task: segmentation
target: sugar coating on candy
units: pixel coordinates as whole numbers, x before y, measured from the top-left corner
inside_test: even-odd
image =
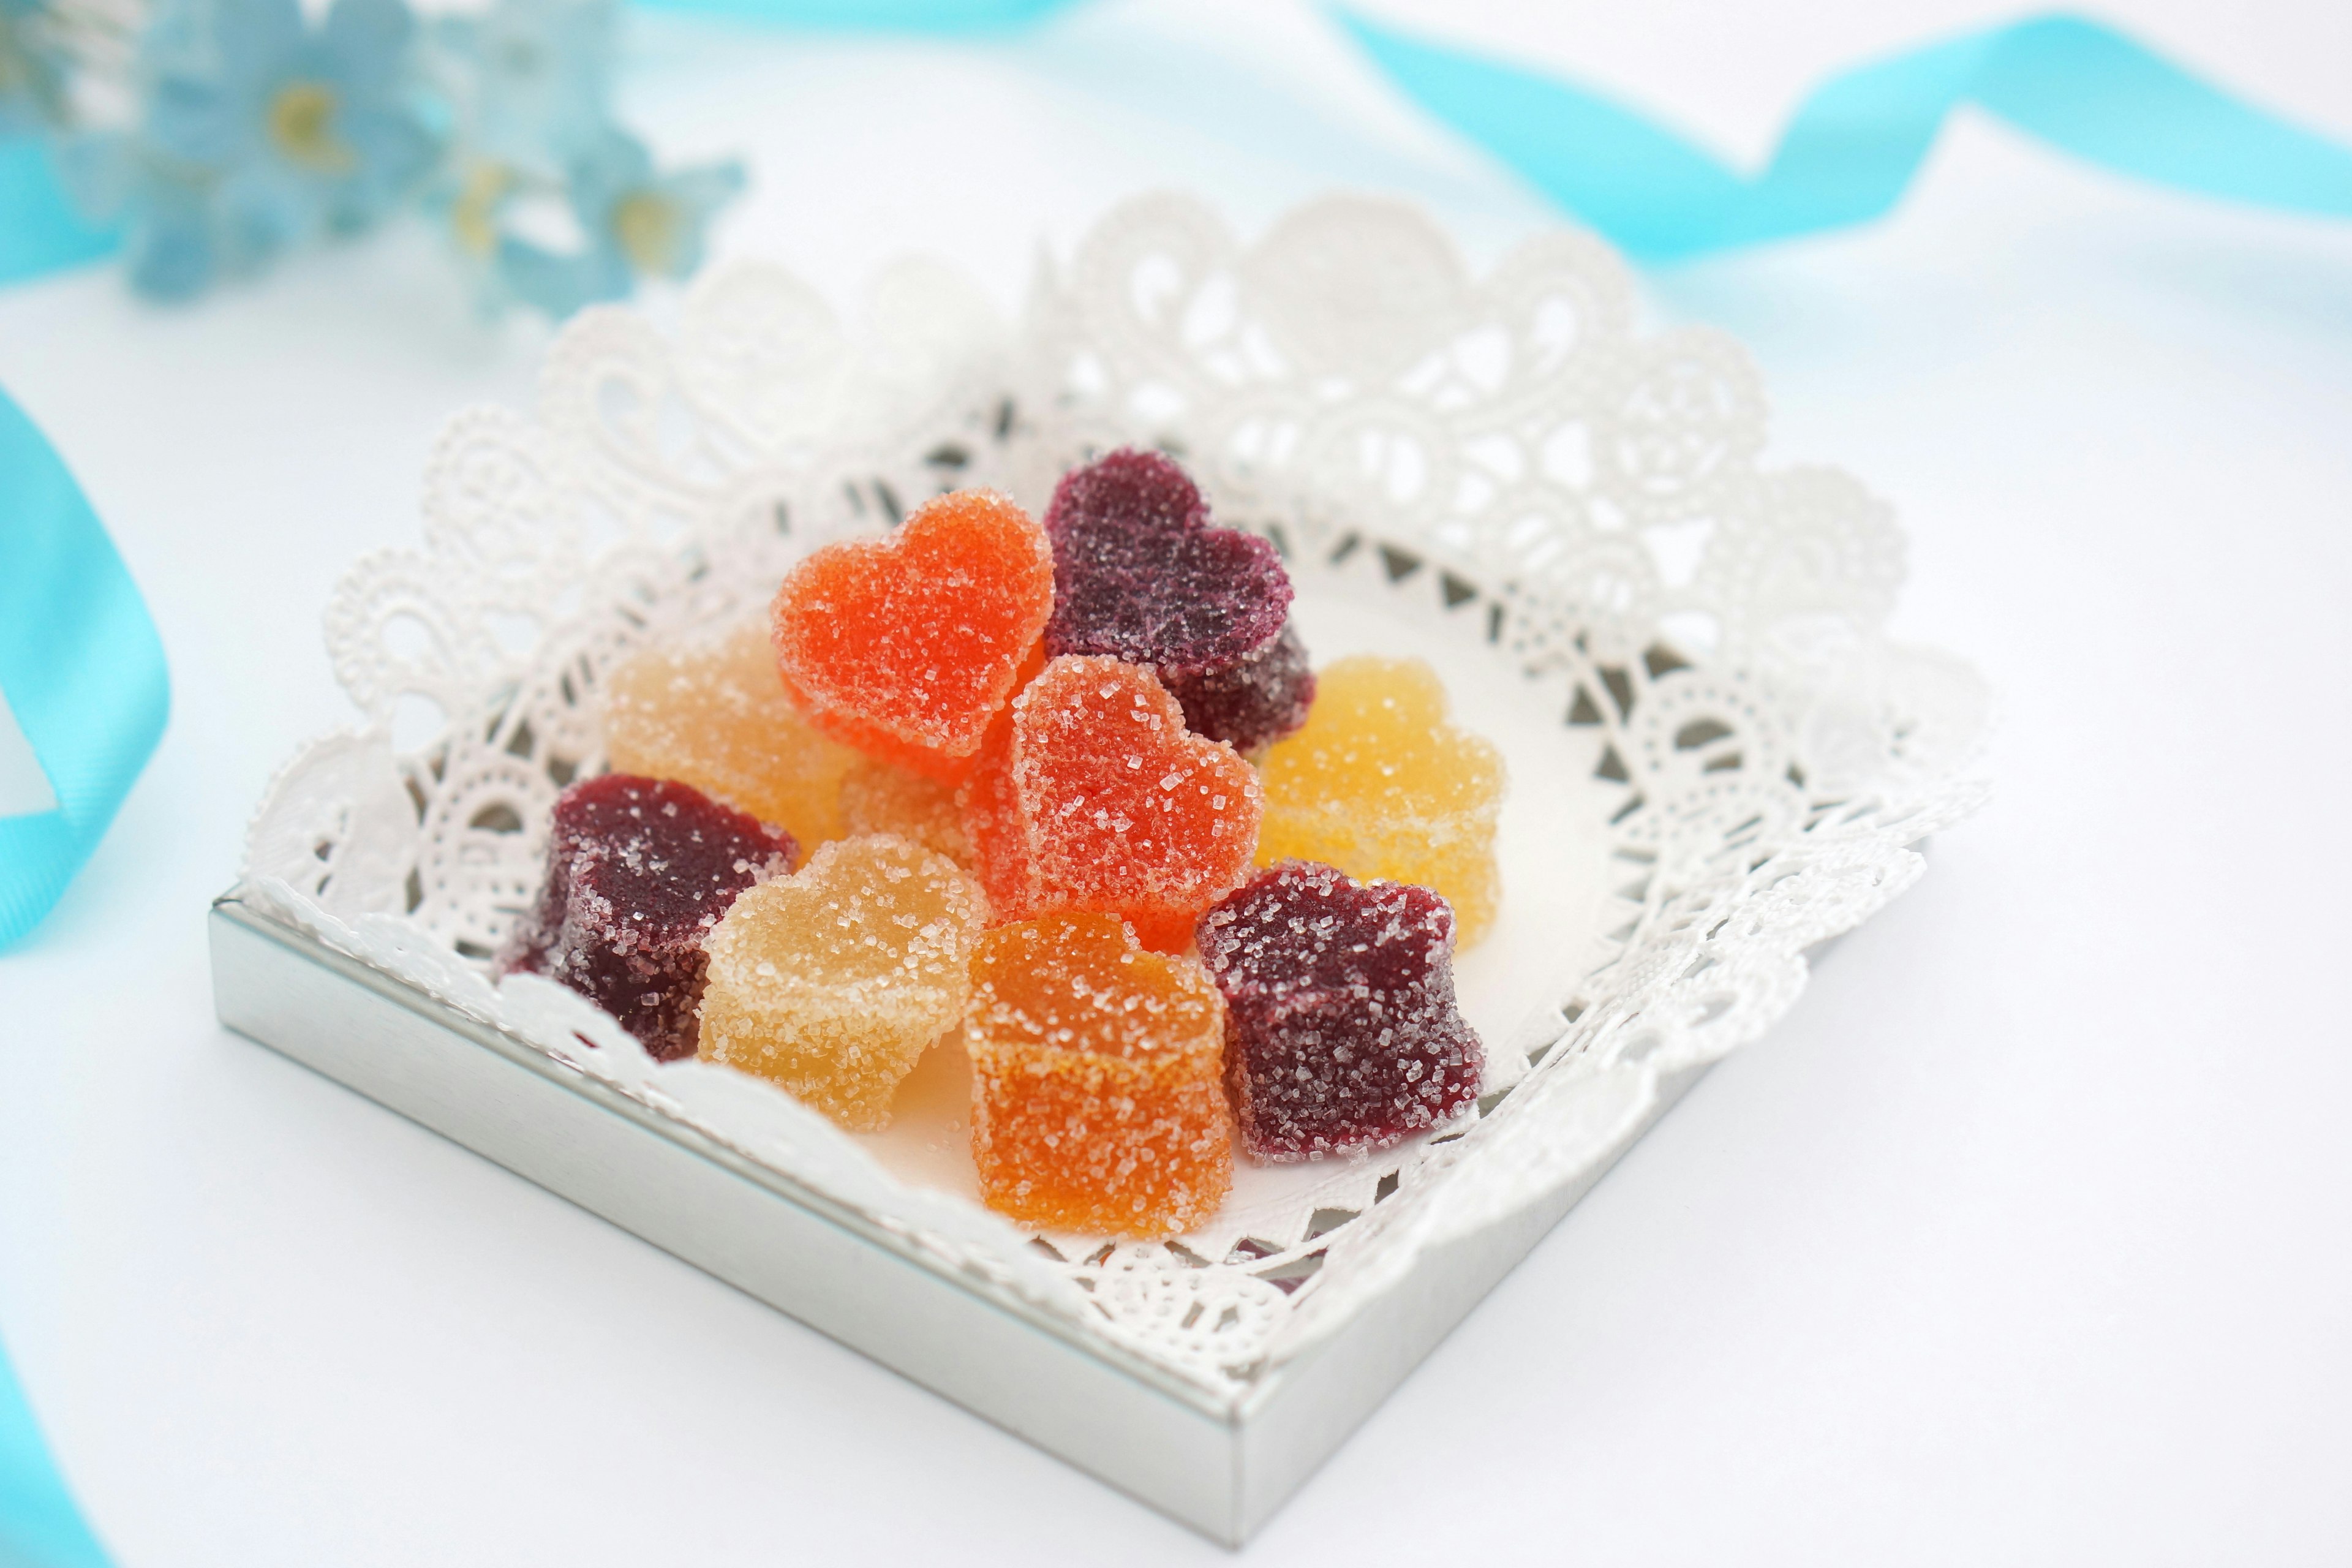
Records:
[[[746,889],[790,871],[796,846],[785,836],[681,783],[610,773],[570,786],[554,805],[542,895],[496,963],[497,973],[541,973],[599,1003],[659,1060],[693,1055],[698,1036],[697,1009],[705,985],[704,938]]]
[[[868,1131],[887,1124],[894,1092],[930,1044],[961,1020],[970,993],[970,956],[981,926],[981,906],[972,887],[953,862],[919,845],[889,837],[864,837],[823,845],[797,875],[762,884],[739,898],[707,940],[708,982],[702,1001],[699,1056],[769,1079],[847,1129]]]
[[[766,628],[755,622],[709,644],[647,648],[615,667],[604,679],[603,713],[607,758],[614,771],[683,782],[762,820],[782,826],[803,847],[843,836],[844,827],[838,801],[843,777],[859,754],[819,733],[786,696]]]
[[[1107,910],[1129,919],[1146,944],[1164,951],[1184,948],[1199,914],[1246,878],[1258,830],[1262,795],[1256,773],[1232,747],[1189,732],[1180,709],[1150,670],[1108,658],[1069,658],[1052,661],[1014,703],[1010,746],[1013,784],[1024,827],[1024,844],[1042,906]]]
[[[993,929],[982,937],[972,963],[972,993],[963,1029],[973,1068],[972,1149],[985,1203],[1019,1221],[1047,1228],[1139,1237],[1165,1237],[1193,1227],[1215,1212],[1232,1183],[1231,1129],[1219,1072],[1224,1033],[1223,1005],[1206,973],[1192,961],[1144,951],[1117,916],[1062,911]]]
[[[1181,672],[1196,671],[1242,658],[1278,636],[1294,594],[1276,551],[1267,540],[1211,524],[1205,501],[1181,467],[1162,454],[1129,449],[1070,471],[1059,482],[1044,521],[1055,550],[1056,598],[1047,634],[1049,653],[1097,655]]]
[[[893,835],[922,845],[969,868],[973,851],[957,805],[955,791],[936,780],[880,759],[860,757],[841,776],[838,794],[839,814],[846,835]]]
[[[1015,921],[1038,913],[1045,904],[1029,844],[1030,827],[1015,786],[1013,759],[1014,714],[1022,700],[1018,699],[992,727],[976,755],[974,766],[956,795],[959,816],[971,854],[968,865],[989,903],[992,921]]]
[[[1211,524],[1207,505],[1182,468],[1162,454],[1128,449],[1066,474],[1045,517],[1055,559],[1055,604],[1045,635],[1047,654],[1109,657],[1153,668],[1197,732],[1250,752],[1299,727],[1312,696],[1315,679],[1287,616],[1294,592],[1275,546],[1264,538]]]
[[[1315,706],[1303,730],[1271,748],[1262,765],[1266,804],[1256,854],[1261,866],[1293,858],[1328,863],[1355,877],[1415,884],[1437,891],[1453,907],[1464,949],[1475,945],[1490,930],[1501,897],[1494,839],[1507,784],[1502,755],[1490,742],[1448,723],[1446,693],[1433,670],[1423,660],[1356,657],[1337,661],[1322,672]]]
[[[1201,913],[1245,879],[1257,835],[1261,794],[1256,773],[1231,746],[1188,732],[1180,709],[1150,670],[1110,658],[1069,657],[1053,659],[1013,702],[1009,721],[991,736],[981,764],[960,795],[979,874],[997,920],[1015,920],[1063,908],[1117,913],[1131,922],[1148,947],[1181,952]]]
[[[986,491],[963,491],[932,500],[887,539],[838,543],[814,553],[789,573],[772,605],[772,637],[782,685],[793,700],[823,731],[867,752],[952,784],[964,774],[990,723],[1042,657],[1037,647],[1054,603],[1053,560],[1046,535],[1012,500]]]
[[[1203,918],[1199,929],[1200,957],[1227,1002],[1225,1079],[1244,1148],[1258,1160],[1286,1163],[1381,1148],[1452,1118],[1475,1099],[1483,1068],[1481,1042],[1457,1012],[1452,970],[1454,920],[1444,900],[1424,888],[1385,882],[1359,883],[1328,866],[1289,861],[1265,872]]]
[[[1200,733],[1225,741],[1249,754],[1299,730],[1307,721],[1318,686],[1307,649],[1293,626],[1286,624],[1276,638],[1249,656],[1216,669],[1162,678],[1183,710],[1188,726]]]

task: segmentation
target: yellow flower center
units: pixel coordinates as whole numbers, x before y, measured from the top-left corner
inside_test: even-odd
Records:
[[[336,93],[322,83],[295,80],[279,89],[268,107],[268,135],[280,154],[297,166],[321,174],[347,174],[356,167],[356,154],[335,132],[335,120],[339,106]]]
[[[499,205],[513,183],[511,172],[501,164],[484,163],[472,166],[453,205],[450,220],[455,237],[467,254],[486,258],[495,247],[498,240],[497,214]]]
[[[656,191],[637,190],[622,198],[614,208],[612,222],[614,236],[634,269],[641,273],[663,273],[670,269],[681,237],[682,216],[675,203]]]

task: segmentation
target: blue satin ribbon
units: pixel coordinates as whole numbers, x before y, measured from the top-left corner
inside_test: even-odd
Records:
[[[0,286],[89,262],[111,253],[119,243],[119,234],[111,228],[91,225],[80,216],[60,185],[45,141],[33,135],[0,135]]]
[[[2224,92],[2111,26],[2077,16],[2050,15],[1991,27],[1851,68],[1829,79],[1802,101],[1763,173],[1748,177],[1685,137],[1597,91],[1391,27],[1340,5],[1327,11],[1407,98],[1495,156],[1636,259],[1660,263],[1868,222],[1896,205],[1954,109],[1969,102],[2094,165],[2176,189],[2263,207],[2332,217],[2352,217],[2352,151]],[[637,0],[645,7],[801,28],[971,33],[1016,30],[1071,7],[1080,0]]]
[[[52,1463],[3,1350],[0,1350],[0,1568],[110,1568],[110,1559],[79,1516]]]
[[[47,912],[91,852],[159,740],[168,713],[169,688],[163,651],[137,588],[76,482],[39,430],[0,392],[0,689],[48,781],[58,805],[51,810],[0,817],[0,948],[22,936]]]
[[[47,911],[90,853],[158,742],[169,707],[164,655],[142,600],[94,513],[55,450],[4,392],[0,394],[0,689],[51,785],[54,809],[0,817],[0,949],[24,934]],[[0,1568],[107,1568],[108,1557],[82,1521],[52,1463],[4,1351],[0,1349]]]
[[[2225,93],[2107,26],[2068,15],[2031,18],[1895,55],[1831,77],[1802,101],[1763,173],[1748,178],[1690,141],[1604,96],[1521,68],[1412,37],[1342,8],[1332,14],[1403,92],[1637,258],[1663,262],[1867,222],[1897,203],[1954,108],[1971,102],[2032,136],[2101,167],[2182,190],[2287,212],[2352,217],[2352,152]]]

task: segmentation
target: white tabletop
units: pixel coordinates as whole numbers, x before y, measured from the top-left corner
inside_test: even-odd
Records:
[[[1993,807],[1937,844],[1927,879],[1834,953],[1786,1024],[1706,1081],[1423,1366],[1264,1533],[1250,1555],[1284,1564],[1426,1559],[1656,1563],[2345,1562],[2352,1553],[2352,1060],[2341,998],[2352,751],[2352,226],[2266,217],[2125,185],[1964,117],[1892,223],[1654,278],[1660,319],[1718,322],[1752,344],[1774,392],[1778,458],[1837,461],[1896,503],[1913,541],[1898,632],[1978,659],[2004,700]],[[0,962],[0,1328],[71,1484],[126,1568],[1036,1561],[1213,1562],[1217,1549],[852,1352],[212,1022],[202,910],[234,878],[243,822],[277,763],[347,716],[316,630],[330,585],[356,554],[415,540],[419,470],[438,421],[466,402],[528,400],[543,328],[477,325],[425,234],[315,255],[188,311],[146,309],[101,271],[0,293],[0,378],[77,469],[145,590],[173,663],[172,729],[94,861],[44,928]],[[720,250],[776,257],[845,300],[877,260],[912,249],[950,255],[1013,305],[1033,253],[1138,188],[1171,184],[1215,197],[1246,227],[1334,185],[1423,201],[1481,258],[1551,219],[1534,196],[1402,107],[1304,8],[1107,3],[1019,44],[812,40],[641,21],[625,96],[666,153],[743,152],[758,182]],[[1423,3],[1381,9],[1581,73],[1750,153],[1823,69],[2000,10],[1978,0],[1732,6]],[[2103,8],[2235,85],[2352,141],[2352,11],[2317,0]]]

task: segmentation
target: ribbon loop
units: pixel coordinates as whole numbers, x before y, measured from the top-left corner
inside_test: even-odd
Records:
[[[1407,97],[1500,160],[1635,258],[1665,262],[1866,222],[1897,204],[1953,110],[1969,101],[2054,147],[2116,172],[2210,196],[2315,216],[2352,218],[2352,152],[2221,90],[2108,26],[2063,14],[2030,18],[1873,61],[1830,78],[1802,101],[1763,173],[1748,178],[1694,142],[1598,93],[1532,71],[1415,37],[1340,7],[1333,15]]]
[[[6,395],[0,392],[0,687],[58,803],[48,811],[0,817],[0,948],[23,936],[46,914],[94,848],[161,736],[170,704],[164,653],[138,590],[78,485],[44,437]]]

